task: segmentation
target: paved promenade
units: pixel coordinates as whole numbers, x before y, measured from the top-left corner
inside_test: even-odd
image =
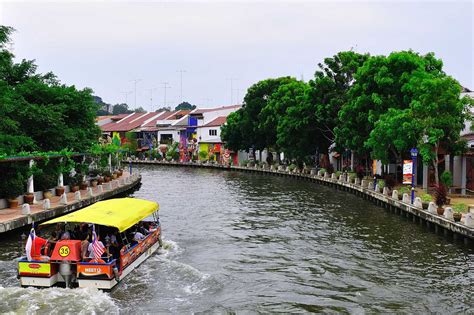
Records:
[[[23,227],[34,222],[38,222],[53,218],[79,209],[104,199],[107,199],[132,189],[140,183],[141,177],[137,174],[131,174],[124,172],[120,178],[96,187],[91,187],[92,191],[80,190],[80,200],[76,199],[75,193],[71,192],[67,193],[67,204],[62,203],[59,196],[52,197],[50,201],[50,208],[46,210],[43,207],[43,201],[40,201],[36,204],[30,205],[31,213],[27,215],[22,214],[22,207],[0,209],[0,233],[6,232]]]

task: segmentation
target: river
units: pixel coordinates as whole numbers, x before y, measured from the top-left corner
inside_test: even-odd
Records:
[[[133,196],[157,201],[160,205],[160,216],[163,228],[164,248],[140,266],[111,293],[88,289],[25,289],[18,286],[14,260],[18,254],[18,234],[1,238],[0,267],[0,312],[49,314],[106,313],[238,313],[271,312],[428,313],[473,312],[474,250],[459,243],[449,241],[425,228],[351,194],[313,183],[280,177],[226,171],[152,166],[140,167],[143,185]]]

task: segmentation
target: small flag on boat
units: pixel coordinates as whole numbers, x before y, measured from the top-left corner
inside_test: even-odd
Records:
[[[104,253],[105,249],[101,242],[99,240],[98,242],[97,236],[95,230],[95,226],[93,226],[92,239],[92,249],[94,254],[94,258],[97,259],[99,259],[102,255]]]
[[[34,251],[34,245],[36,236],[34,227],[34,223],[33,223],[29,234],[28,239],[26,243],[25,251],[26,251],[27,258],[30,262],[32,259],[32,254]]]

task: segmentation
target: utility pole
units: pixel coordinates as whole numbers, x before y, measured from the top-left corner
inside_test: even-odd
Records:
[[[187,70],[178,70],[177,72],[181,73],[180,74],[180,101],[182,104],[183,100],[183,83],[182,81],[183,77],[183,73],[187,72],[185,71]]]
[[[240,93],[242,90],[240,89],[234,89],[235,93],[236,91],[236,96],[237,102],[241,103],[239,102],[241,102],[240,99],[239,95],[240,97]],[[230,104],[233,105],[233,104],[234,103]]]
[[[238,79],[235,78],[228,78],[230,79],[226,79],[230,81],[230,93],[231,91],[230,100],[231,100],[230,105],[233,105],[233,82]]]
[[[135,93],[134,97],[135,95],[134,109],[138,108],[137,107],[137,93],[136,91],[137,83],[143,80],[140,79],[135,79],[130,81],[134,82],[134,95]]]
[[[128,95],[134,92],[132,91],[126,91],[121,93],[124,94],[125,98],[125,103],[128,107]]]
[[[148,89],[146,90],[150,92],[150,111],[153,112],[153,91],[154,91],[158,88],[150,88],[152,89]]]
[[[170,83],[166,82],[162,82],[161,84],[163,85],[164,93],[164,106],[165,108],[167,103],[166,98],[166,92],[168,88],[172,88],[171,87],[167,85]]]

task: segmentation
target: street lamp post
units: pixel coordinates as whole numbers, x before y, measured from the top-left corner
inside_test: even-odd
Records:
[[[412,159],[412,180],[411,197],[411,201],[412,205],[414,203],[415,195],[415,180],[416,170],[416,166],[418,151],[416,148],[412,148],[410,151],[410,152]]]

